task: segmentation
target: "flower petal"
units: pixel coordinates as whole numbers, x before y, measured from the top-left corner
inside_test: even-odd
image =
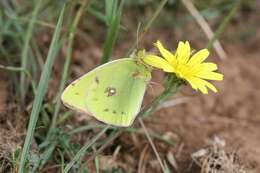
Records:
[[[175,56],[169,51],[163,47],[162,43],[158,40],[155,44],[155,45],[159,50],[162,56],[171,64],[173,64],[171,63],[175,60]]]
[[[181,55],[182,51],[183,53],[184,46],[184,42],[180,41],[178,44],[177,49],[175,55],[177,56]]]
[[[199,51],[193,55],[190,59],[188,63],[188,65],[193,66],[199,64],[205,60],[209,55],[209,51],[207,49],[203,49]]]
[[[197,91],[198,87],[194,81],[190,78],[186,78],[186,82],[187,80],[191,86],[195,91],[196,89]]]
[[[163,69],[163,71],[168,72],[174,72],[174,70],[172,66],[164,59],[158,56],[152,55],[146,55],[143,59],[143,61],[149,65],[154,66],[152,67],[156,67],[160,69]]]
[[[201,63],[200,65],[203,69],[203,71],[213,71],[218,69],[216,64],[214,63],[206,62],[208,63]]]
[[[207,87],[213,91],[213,92],[217,92],[217,90],[214,85],[213,85],[207,81],[199,78],[194,77],[196,78],[194,80],[199,83],[199,84]]]
[[[223,80],[223,74],[222,74],[215,72],[201,71],[197,73],[196,76],[200,78],[211,80]]]
[[[208,91],[205,85],[204,80],[201,79],[196,77],[190,77],[189,80],[191,80],[203,94],[208,94]]]
[[[179,42],[176,53],[177,60],[181,63],[183,64],[187,63],[187,62],[189,59],[191,52],[191,50],[190,45],[188,41],[184,42],[186,43],[180,42]]]
[[[205,80],[203,80],[206,86],[214,92],[216,93],[217,91],[216,87],[207,81]]]

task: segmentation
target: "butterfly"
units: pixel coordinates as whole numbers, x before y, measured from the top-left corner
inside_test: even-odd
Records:
[[[63,92],[61,98],[64,105],[72,109],[87,113],[93,116],[98,120],[110,125],[127,127],[131,125],[140,110],[147,85],[151,79],[151,71],[140,59],[134,58],[123,58],[106,63],[98,67],[87,73],[70,84]]]

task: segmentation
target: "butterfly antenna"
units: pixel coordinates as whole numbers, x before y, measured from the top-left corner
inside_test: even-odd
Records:
[[[136,38],[136,42],[137,44],[136,48],[139,49],[139,37],[141,25],[141,22],[139,22],[137,27]]]

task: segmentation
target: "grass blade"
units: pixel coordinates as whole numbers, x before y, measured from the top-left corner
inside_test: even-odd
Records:
[[[208,49],[212,49],[214,43],[217,38],[219,38],[220,34],[222,33],[225,27],[229,22],[235,14],[236,11],[239,5],[241,0],[237,0],[234,4],[231,10],[228,15],[224,18],[219,26],[213,36],[209,41],[207,47]]]
[[[32,36],[33,31],[33,27],[37,18],[37,16],[43,1],[42,0],[38,0],[37,3],[32,15],[32,19],[31,19],[26,33],[25,40],[22,52],[22,57],[21,68],[23,69],[27,69],[28,60],[29,54],[29,46],[30,40]],[[20,80],[20,87],[21,101],[23,105],[24,101],[26,93],[26,77],[24,73],[21,73]]]
[[[47,89],[48,83],[52,69],[53,64],[56,57],[57,56],[55,56],[57,52],[56,50],[58,46],[58,42],[60,37],[60,33],[62,24],[63,17],[65,9],[65,6],[63,6],[62,10],[59,17],[58,21],[50,47],[45,65],[44,66],[43,71],[41,75],[36,95],[34,100],[31,114],[28,128],[25,141],[22,152],[21,159],[19,164],[19,168],[18,173],[23,173],[25,164],[28,154],[29,150],[32,140],[34,132],[39,115],[39,114],[42,104],[43,99]]]
[[[108,124],[104,129],[103,127],[103,130],[98,133],[91,141],[86,143],[76,154],[69,164],[67,164],[64,170],[64,173],[68,173],[70,169],[71,169],[75,162],[76,162],[80,159],[82,155],[84,155],[87,150],[103,135],[110,127]]]
[[[107,19],[107,23],[109,24],[107,33],[104,45],[103,46],[103,53],[101,61],[101,64],[107,63],[112,53],[113,48],[116,40],[117,39],[118,31],[120,25],[121,17],[124,1],[125,0],[122,0],[118,8],[117,5],[117,1],[110,2],[110,0],[107,0],[106,6],[106,10],[107,14],[106,15]]]
[[[66,59],[65,61],[60,84],[57,96],[57,102],[55,106],[54,115],[52,119],[52,123],[51,124],[50,129],[47,135],[47,139],[49,138],[51,133],[56,126],[56,124],[58,116],[59,111],[61,106],[61,102],[60,97],[65,86],[69,70],[69,68],[71,60],[72,52],[76,30],[81,17],[87,4],[87,0],[83,0],[80,8],[77,13],[70,29],[68,35],[68,46],[66,54]]]

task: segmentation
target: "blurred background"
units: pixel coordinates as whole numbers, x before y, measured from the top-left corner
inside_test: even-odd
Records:
[[[214,82],[219,92],[203,95],[194,91],[188,86],[182,87],[181,91],[166,102],[151,116],[144,121],[158,153],[164,165],[168,172],[193,173],[201,172],[208,173],[213,170],[222,172],[225,166],[223,160],[231,167],[241,172],[260,172],[260,89],[260,56],[260,0],[254,0],[138,0],[108,0],[104,1],[84,0],[0,0],[0,162],[0,173],[17,172],[22,149],[35,97],[38,92],[44,92],[44,96],[29,153],[26,159],[25,170],[29,172],[63,172],[64,165],[68,163],[82,146],[87,141],[97,134],[104,125],[89,116],[66,109],[59,100],[60,92],[72,81],[104,62],[128,56],[135,50],[144,48],[148,51],[156,52],[153,43],[158,39],[169,49],[174,51],[178,42],[188,40],[195,51],[207,47],[211,53],[208,60],[217,63],[220,72],[224,74],[224,80],[220,82]],[[124,129],[119,135],[112,129],[102,136],[72,168],[70,172],[106,172],[121,173],[136,172],[140,173],[149,172],[162,172],[161,165],[152,148],[146,134],[137,120],[132,127]],[[164,76],[162,72],[154,70],[152,81],[147,90],[144,105],[148,103],[163,90],[162,80]],[[36,91],[47,58],[53,57],[53,67],[49,64],[50,77],[43,80],[42,85],[46,85],[46,93],[42,90]],[[59,16],[64,5],[65,9],[61,31],[55,45],[51,45]],[[220,155],[214,158],[219,151],[224,151],[224,159],[217,160]],[[211,163],[212,158],[220,162],[220,167]]]

